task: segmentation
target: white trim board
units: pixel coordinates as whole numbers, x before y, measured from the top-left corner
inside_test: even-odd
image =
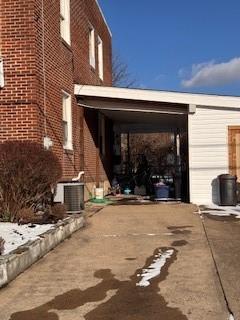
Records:
[[[161,102],[183,104],[189,104],[198,106],[213,107],[240,109],[240,97],[230,96],[211,95],[203,94],[185,93],[179,92],[161,91],[141,89],[136,89],[122,88],[99,86],[86,85],[82,85],[76,84],[74,91],[75,95],[79,96],[96,97],[101,98],[118,99],[122,99],[140,101]]]
[[[110,28],[108,24],[104,14],[98,1],[99,0],[95,0],[96,3],[98,7],[102,17],[108,30],[111,37],[112,37],[112,33]]]

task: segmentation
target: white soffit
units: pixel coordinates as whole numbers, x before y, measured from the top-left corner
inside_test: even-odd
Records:
[[[90,85],[75,85],[75,95],[79,96],[88,97],[93,97],[115,99],[120,99],[142,101],[157,102],[161,102],[181,104],[186,104],[200,106],[211,107],[238,108],[240,111],[240,97],[200,94],[188,93],[165,91],[161,91],[141,89],[118,88],[116,87],[94,86]]]

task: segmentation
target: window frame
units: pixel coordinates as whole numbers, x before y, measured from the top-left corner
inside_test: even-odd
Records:
[[[95,69],[96,67],[96,53],[95,36],[95,29],[90,24],[89,29],[89,63],[91,67]]]
[[[71,94],[67,93],[66,91],[62,90],[62,118],[63,138],[63,148],[67,150],[73,150],[72,135],[73,137],[72,130],[72,99]],[[67,136],[66,138],[66,134],[67,132]]]
[[[103,82],[104,76],[104,69],[103,52],[103,42],[99,35],[98,38],[97,46],[98,50],[98,71],[99,77]]]
[[[61,38],[69,45],[71,45],[71,40],[70,21],[70,0],[60,0],[60,30]]]
[[[5,84],[4,73],[4,64],[3,59],[0,55],[0,88],[3,88]]]

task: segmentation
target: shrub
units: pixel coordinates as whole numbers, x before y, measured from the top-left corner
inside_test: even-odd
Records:
[[[56,221],[58,220],[62,220],[66,214],[66,208],[64,204],[54,204],[56,205],[52,206],[51,210],[50,217],[51,218]]]
[[[34,211],[39,206],[44,207],[52,201],[52,192],[56,186],[57,181],[62,177],[61,166],[57,158],[52,151],[46,150],[40,144],[28,141],[8,141],[0,144],[0,218],[5,221],[9,221],[14,222],[19,211],[24,208],[33,208]]]
[[[23,208],[19,210],[16,215],[16,221],[20,224],[25,224],[37,222],[37,218],[35,213],[34,212],[32,208]]]
[[[0,254],[1,256],[4,250],[5,239],[4,241],[4,239],[0,237]]]

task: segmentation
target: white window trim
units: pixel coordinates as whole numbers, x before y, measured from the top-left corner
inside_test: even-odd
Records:
[[[102,39],[98,36],[98,67],[99,77],[102,81],[103,80],[104,74],[104,70],[103,53],[103,43]]]
[[[64,144],[63,142],[63,148],[67,150],[73,150],[72,135],[72,100],[71,95],[64,91],[62,91],[62,112],[63,116],[62,117],[62,121],[67,123],[67,134],[68,138],[66,143]],[[65,111],[64,108],[64,100],[66,104],[65,107]],[[64,136],[64,131],[63,134]]]
[[[60,30],[61,36],[66,43],[71,44],[70,25],[70,0],[60,0]]]
[[[91,25],[89,28],[89,62],[91,66],[95,69],[96,65],[95,48],[95,31],[93,27]]]
[[[3,88],[5,84],[4,73],[4,69],[3,60],[0,56],[0,88]]]

